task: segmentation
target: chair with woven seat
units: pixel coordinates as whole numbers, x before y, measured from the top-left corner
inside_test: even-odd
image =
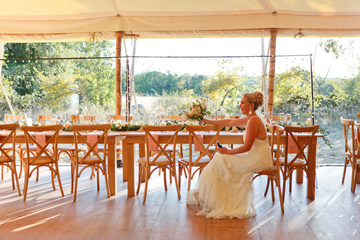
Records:
[[[216,143],[220,132],[223,126],[213,125],[207,125],[203,126],[187,126],[186,129],[189,133],[189,158],[182,158],[178,160],[179,166],[179,188],[181,185],[181,174],[184,167],[187,171],[188,183],[188,191],[190,190],[191,182],[197,172],[201,173],[202,169],[208,164],[213,157],[213,154],[208,149],[215,144],[215,150],[217,150],[217,146]],[[214,131],[216,132],[212,137],[206,147],[203,142],[198,135],[200,132],[209,132]],[[199,146],[201,150],[198,157],[193,157],[193,153],[192,146],[193,143]],[[193,172],[194,167],[197,169]]]
[[[2,139],[0,146],[0,164],[2,167],[5,166],[11,171],[12,182],[13,190],[15,190],[15,186],[14,181],[15,180],[18,191],[19,196],[21,196],[21,190],[20,192],[19,182],[16,169],[15,155],[16,151],[15,141],[16,135],[16,130],[19,126],[18,122],[12,124],[1,124],[0,127],[0,131],[8,131],[10,128],[10,133],[8,133],[6,137],[1,137]],[[8,148],[10,147],[5,145],[9,142],[12,144],[10,149]],[[10,142],[10,138],[11,139],[13,140]]]
[[[99,178],[99,169],[105,177],[105,182],[108,198],[110,198],[110,193],[108,180],[107,175],[107,168],[106,161],[107,155],[100,156],[97,150],[97,147],[100,142],[106,147],[108,146],[107,140],[109,131],[111,127],[111,124],[100,124],[96,125],[72,125],[71,128],[74,134],[75,150],[75,157],[71,159],[71,185],[73,186],[75,181],[74,196],[73,200],[75,203],[77,195],[78,179],[80,178],[81,174],[86,168],[91,167],[97,172],[97,190],[100,191]],[[84,156],[79,156],[79,144],[86,144],[88,149]],[[89,132],[86,139],[83,135],[84,131],[88,132],[93,130],[95,134],[91,134],[91,137],[95,137],[95,141],[92,141]],[[79,167],[82,167],[80,171],[79,172]]]
[[[278,188],[279,200],[282,213],[283,211],[284,213],[283,196],[282,198],[280,179],[280,167],[281,169],[280,160],[280,152],[278,151],[277,150],[275,158],[273,158],[273,161],[274,167],[270,169],[263,171],[259,172],[255,172],[253,179],[253,180],[262,175],[267,176],[268,178],[267,184],[264,196],[266,196],[268,191],[269,185],[271,185],[272,201],[275,202],[274,185]],[[281,136],[282,135],[284,131],[282,127],[273,125],[272,127],[271,144],[271,152],[273,151],[273,147],[280,144]]]
[[[145,203],[146,201],[148,185],[151,174],[158,169],[162,169],[164,176],[164,185],[165,191],[167,191],[166,174],[166,170],[169,170],[170,174],[170,180],[173,176],[174,178],[179,200],[181,197],[179,187],[176,174],[175,159],[175,154],[171,154],[165,151],[169,144],[172,144],[173,152],[175,149],[177,136],[182,126],[180,123],[179,125],[163,126],[144,126],[143,129],[145,131],[146,157],[138,159],[139,167],[139,172],[138,185],[136,193],[137,195],[139,194],[142,176],[143,173],[145,173],[145,186],[143,202]],[[160,144],[157,137],[154,137],[155,132],[166,132],[169,131],[173,132],[169,140],[164,145]],[[151,144],[156,145],[159,149],[155,156],[151,156],[150,149]]]
[[[280,163],[283,168],[282,170],[283,176],[283,192],[282,190],[283,197],[283,201],[285,198],[286,180],[290,179],[289,180],[289,191],[291,194],[292,188],[292,174],[294,170],[303,170],[308,177],[308,168],[309,164],[308,160],[310,151],[309,152],[309,147],[312,145],[314,140],[316,140],[315,135],[319,129],[319,125],[315,125],[313,126],[305,127],[291,126],[287,126],[284,128],[285,132],[285,142],[284,157],[280,157]],[[297,137],[297,134],[301,134],[304,133],[310,134],[310,138],[305,142],[307,143],[300,144]],[[296,146],[297,150],[297,154],[290,154],[290,150],[289,152],[290,145]],[[307,181],[311,181],[309,177]],[[311,182],[310,185],[314,185]],[[307,155],[306,153],[305,149],[307,151]]]
[[[60,124],[55,125],[45,126],[22,126],[21,129],[24,133],[27,151],[27,155],[22,159],[25,167],[24,196],[24,201],[26,200],[29,182],[31,175],[35,170],[41,167],[48,167],[51,172],[51,177],[53,189],[55,190],[55,184],[54,180],[56,176],[57,177],[60,190],[62,196],[64,196],[63,189],[61,183],[59,170],[58,163],[58,157],[57,150],[59,131],[64,127]],[[30,148],[31,144],[35,144],[38,150],[35,152],[35,156],[31,157],[30,152]],[[53,146],[51,150],[48,147],[50,143]],[[34,167],[30,172],[30,166],[35,166]]]
[[[356,176],[358,161],[357,142],[357,135],[356,137],[357,132],[355,130],[355,124],[353,120],[349,119],[340,118],[343,130],[344,139],[345,147],[345,152],[344,167],[342,181],[342,185],[344,182],[346,173],[347,165],[350,164],[352,168],[351,181],[351,191],[354,192],[355,190],[355,186],[354,182],[356,182],[355,176]]]

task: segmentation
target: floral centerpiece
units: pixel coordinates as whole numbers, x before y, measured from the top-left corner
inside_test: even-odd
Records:
[[[76,123],[72,121],[71,122],[67,122],[63,125],[63,129],[61,130],[66,131],[72,131],[71,126]]]
[[[137,131],[145,124],[142,122],[138,123],[140,124],[134,123],[129,123],[129,124],[125,122],[124,123],[118,122],[113,122],[111,127],[111,131]]]
[[[211,113],[208,109],[207,111],[206,99],[202,98],[198,99],[193,103],[190,110],[188,111],[183,110],[183,114],[185,115],[185,120],[193,120],[200,121],[206,116],[210,115]]]

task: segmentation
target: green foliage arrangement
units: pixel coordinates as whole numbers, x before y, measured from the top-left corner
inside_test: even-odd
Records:
[[[141,126],[138,124],[131,123],[127,123],[115,122],[117,123],[112,123],[111,130],[112,131],[137,131],[143,126]]]
[[[199,99],[198,99],[194,102],[193,103],[191,108],[189,111],[185,111],[183,110],[184,115],[186,120],[192,119],[191,120],[201,121],[205,116],[209,116],[211,113],[207,108],[206,100],[205,98],[201,98]]]

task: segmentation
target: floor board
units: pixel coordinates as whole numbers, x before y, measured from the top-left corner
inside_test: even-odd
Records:
[[[79,183],[77,201],[73,203],[73,197],[70,193],[70,166],[64,165],[59,168],[65,196],[61,197],[57,181],[55,192],[52,188],[49,171],[45,169],[41,170],[39,183],[35,181],[35,176],[30,180],[27,201],[23,201],[12,188],[10,174],[5,172],[3,181],[0,181],[0,239],[181,239],[285,239],[360,239],[360,184],[357,185],[355,195],[350,190],[350,173],[349,168],[345,183],[341,185],[341,180],[343,168],[331,166],[317,168],[318,187],[316,191],[316,200],[312,201],[306,198],[306,180],[301,184],[293,183],[293,193],[285,192],[285,214],[281,213],[277,194],[275,204],[271,200],[271,193],[267,197],[263,196],[266,181],[265,177],[257,178],[254,182],[254,188],[257,216],[246,219],[208,219],[198,216],[193,208],[186,205],[186,187],[182,187],[181,191],[182,199],[178,199],[174,184],[168,186],[168,191],[164,192],[162,177],[156,174],[151,178],[146,204],[143,203],[143,185],[138,196],[127,198],[126,193],[126,183],[122,183],[122,169],[118,167],[118,194],[108,199],[103,177],[100,178],[100,192],[96,188],[96,179],[89,180],[90,171],[85,171]],[[183,176],[182,186],[187,186],[187,181]],[[23,178],[20,184],[23,189]],[[196,185],[194,180],[192,186]]]

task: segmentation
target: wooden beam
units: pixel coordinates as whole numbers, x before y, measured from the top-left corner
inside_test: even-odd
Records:
[[[271,37],[270,56],[270,66],[269,75],[268,94],[268,107],[267,111],[273,111],[274,99],[274,89],[275,69],[275,65],[276,59],[275,61],[276,49],[276,44],[277,30],[276,28],[272,28],[271,31]]]
[[[119,115],[121,115],[121,104],[122,91],[121,80],[121,60],[122,59],[118,58],[116,60],[116,113],[114,114]],[[123,36],[123,32],[117,31],[116,34],[116,56],[119,57],[121,56],[121,41]]]

